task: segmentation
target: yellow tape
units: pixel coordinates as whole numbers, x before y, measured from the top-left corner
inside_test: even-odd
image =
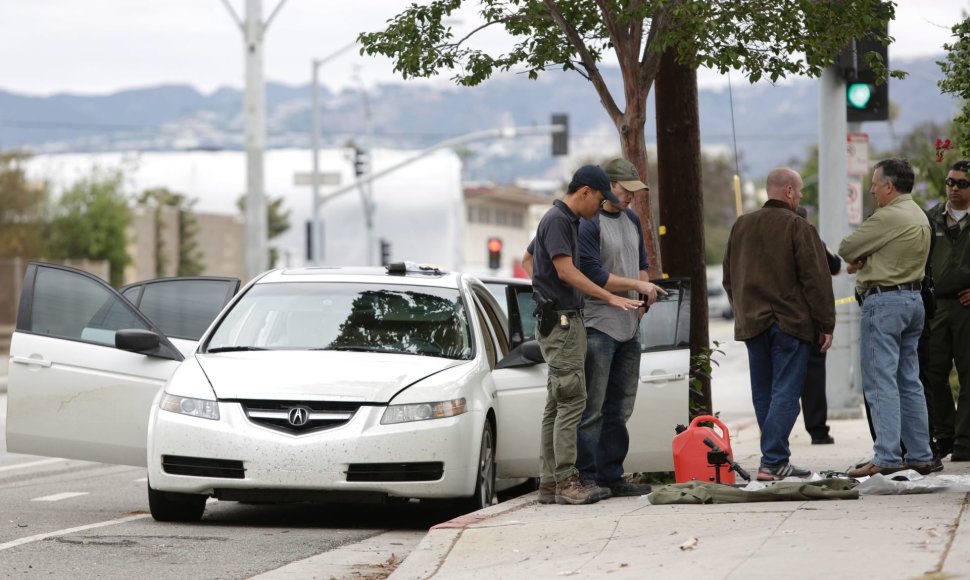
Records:
[[[840,305],[849,303],[856,302],[856,298],[853,296],[854,297],[850,297],[839,299],[835,301],[835,305]]]

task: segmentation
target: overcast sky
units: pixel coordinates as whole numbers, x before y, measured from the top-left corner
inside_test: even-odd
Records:
[[[36,95],[60,93],[94,94],[163,83],[188,83],[207,93],[221,86],[243,87],[244,67],[241,32],[221,0],[1,0],[0,5],[0,90]],[[264,78],[293,85],[310,82],[312,59],[326,57],[353,41],[359,32],[376,30],[412,0],[288,0],[277,14],[268,31],[264,48]],[[949,40],[949,29],[970,6],[969,0],[897,0],[897,18],[889,30],[897,41],[891,48],[891,58],[941,54],[943,43]],[[332,88],[396,80],[389,60],[361,57],[349,50],[320,69],[322,82]],[[469,9],[454,26],[459,32],[475,27],[475,12]],[[277,7],[279,0],[263,0],[264,19]],[[244,0],[227,0],[238,15],[244,16]],[[701,75],[702,85],[719,83],[715,75]],[[502,42],[497,34],[489,42]]]

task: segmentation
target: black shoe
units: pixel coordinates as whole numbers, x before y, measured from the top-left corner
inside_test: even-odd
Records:
[[[951,461],[962,462],[966,461],[970,461],[970,452],[962,449],[954,449],[951,454]]]
[[[827,434],[826,436],[818,438],[812,438],[811,444],[815,445],[830,444],[834,444],[835,442],[834,438]]]
[[[942,460],[937,456],[933,457],[931,472],[938,472],[943,470],[944,466]]]
[[[647,484],[639,484],[631,483],[622,479],[607,485],[613,497],[637,497],[649,494],[652,490],[651,486]]]

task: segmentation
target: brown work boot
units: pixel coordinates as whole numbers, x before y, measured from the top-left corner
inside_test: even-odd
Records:
[[[556,503],[556,483],[553,481],[550,482],[540,483],[538,490],[538,502],[541,504],[552,504]]]
[[[575,474],[565,479],[557,482],[555,494],[555,502],[558,504],[566,504],[575,505],[590,504],[599,501],[600,497],[582,484],[578,476]]]

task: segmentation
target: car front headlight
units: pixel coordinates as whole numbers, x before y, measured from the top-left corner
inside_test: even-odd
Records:
[[[159,404],[160,408],[167,411],[197,417],[214,420],[218,420],[220,418],[217,401],[200,399],[173,395],[166,393],[162,397]]]
[[[381,424],[393,424],[455,416],[466,412],[466,402],[464,398],[440,402],[399,405],[391,405],[386,408],[381,420]]]

